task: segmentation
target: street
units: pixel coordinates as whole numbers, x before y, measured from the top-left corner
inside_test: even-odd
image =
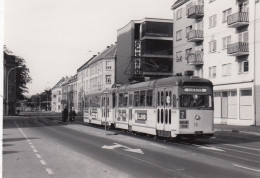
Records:
[[[104,128],[86,125],[79,122],[69,125],[62,124],[60,116],[54,115],[28,115],[4,117],[3,126],[3,177],[75,177],[79,178],[84,177],[196,177],[200,178],[205,177],[242,177],[260,177],[260,136],[233,132],[216,131],[214,137],[210,138],[202,138],[195,141],[186,140],[178,141],[169,141],[139,134],[131,134],[116,130],[110,130],[105,134]]]

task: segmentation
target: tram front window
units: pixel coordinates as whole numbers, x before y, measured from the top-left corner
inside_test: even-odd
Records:
[[[180,107],[197,108],[211,108],[213,106],[212,101],[212,96],[210,95],[204,95],[192,94],[186,95],[188,94],[182,94],[184,95],[180,95]]]

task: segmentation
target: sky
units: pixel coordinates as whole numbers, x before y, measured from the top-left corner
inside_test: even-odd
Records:
[[[117,30],[128,24],[132,20],[140,20],[146,17],[172,19],[173,15],[171,8],[174,2],[173,0],[6,0],[4,3],[4,45],[16,55],[24,58],[29,69],[32,80],[27,86],[29,91],[26,95],[31,95],[43,92],[46,88],[52,88],[62,77],[75,75],[78,68],[90,59],[94,55],[104,50],[108,46],[115,43],[117,39]]]

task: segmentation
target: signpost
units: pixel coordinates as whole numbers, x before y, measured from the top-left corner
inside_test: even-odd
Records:
[[[106,136],[107,126],[107,115],[108,109],[108,105],[107,100],[108,102],[107,97],[109,93],[106,89],[103,94],[105,95],[105,134]]]

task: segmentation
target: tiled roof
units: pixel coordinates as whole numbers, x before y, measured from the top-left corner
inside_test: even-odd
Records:
[[[117,44],[113,44],[115,45],[107,46],[107,47],[104,51],[97,55],[95,55],[84,64],[76,71],[79,72],[84,69],[88,67],[89,65],[102,59],[108,59],[115,58],[117,50]]]

